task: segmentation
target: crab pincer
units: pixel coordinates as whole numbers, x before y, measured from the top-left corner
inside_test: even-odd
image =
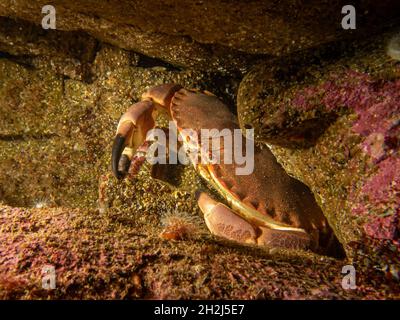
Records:
[[[206,91],[188,90],[176,84],[166,84],[151,88],[143,94],[141,101],[131,106],[120,119],[112,151],[112,169],[115,176],[122,179],[128,171],[129,165],[133,158],[135,164],[135,154],[146,141],[146,135],[154,126],[158,111],[167,112],[177,130],[183,146],[193,147],[193,135],[199,145],[203,142],[203,130],[215,130],[225,133],[217,137],[222,144],[214,150],[222,161],[217,162],[209,160],[201,161],[191,161],[196,170],[225,200],[226,204],[220,203],[205,193],[197,193],[198,205],[203,213],[206,224],[212,234],[238,242],[268,247],[281,247],[295,249],[310,249],[319,253],[337,252],[339,244],[309,188],[299,181],[289,176],[277,161],[268,147],[254,146],[252,157],[254,164],[253,170],[246,174],[237,174],[242,165],[233,161],[225,161],[223,155],[235,153],[228,149],[233,146],[224,139],[232,132],[239,129],[238,145],[242,146],[252,141],[242,134],[237,118],[232,114],[227,106],[214,95]],[[187,130],[195,134],[188,135]]]

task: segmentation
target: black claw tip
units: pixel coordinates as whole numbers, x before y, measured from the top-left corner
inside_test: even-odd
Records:
[[[118,134],[114,140],[113,146],[112,149],[112,161],[111,159],[112,165],[112,171],[115,177],[119,179],[123,178],[125,175],[125,173],[119,171],[119,164],[121,157],[123,151],[125,147],[125,137],[121,135]]]

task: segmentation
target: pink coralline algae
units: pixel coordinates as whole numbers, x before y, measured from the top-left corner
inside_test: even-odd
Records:
[[[348,199],[352,201],[352,212],[357,216],[365,218],[364,229],[367,236],[377,239],[390,239],[399,249],[400,181],[400,159],[399,150],[400,128],[400,80],[389,80],[375,79],[368,74],[352,70],[348,70],[340,74],[331,74],[325,82],[315,86],[311,86],[299,91],[292,101],[296,108],[306,111],[322,105],[327,112],[338,111],[344,108],[352,110],[357,114],[358,118],[352,126],[352,131],[363,137],[361,148],[369,156],[371,166],[368,178],[364,178],[361,190],[356,194],[351,192]]]
[[[362,202],[365,202],[354,208],[354,212],[360,214],[367,214],[371,215],[364,227],[365,231],[368,236],[380,239],[398,239],[398,228],[400,209],[400,158],[390,157],[378,164],[377,172],[364,183],[358,200],[360,203],[364,197],[366,199]],[[378,212],[379,215],[373,214]]]

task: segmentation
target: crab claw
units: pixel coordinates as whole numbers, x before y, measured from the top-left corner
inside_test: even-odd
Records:
[[[197,192],[196,195],[199,207],[204,214],[204,218],[207,226],[212,234],[226,238],[238,242],[252,244],[256,244],[256,232],[252,225],[237,215],[229,208],[223,204],[216,201],[204,192]]]
[[[165,110],[169,115],[169,106],[172,98],[175,92],[183,87],[172,83],[156,86],[151,88],[142,95],[142,101],[131,106],[121,118],[118,125],[117,131],[112,149],[112,169],[113,173],[118,179],[122,178],[128,173],[132,159],[138,149],[145,141],[147,132],[154,127],[155,122],[154,118],[158,112]]]
[[[277,230],[260,226],[256,228],[225,205],[216,201],[204,192],[197,192],[196,197],[199,206],[204,215],[205,222],[211,233],[218,236],[241,243],[251,244],[255,244],[266,247],[277,247],[293,249],[304,249],[310,248],[311,240],[308,234],[302,232]]]
[[[136,151],[145,141],[147,132],[154,127],[155,122],[152,114],[155,106],[152,101],[141,101],[131,106],[121,118],[118,125],[117,130],[112,149],[112,171],[116,178],[120,179],[126,176],[129,169],[130,163]]]

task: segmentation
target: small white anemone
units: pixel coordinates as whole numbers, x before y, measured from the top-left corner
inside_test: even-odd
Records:
[[[203,221],[199,216],[195,216],[183,211],[181,211],[177,210],[167,212],[163,214],[161,218],[161,222],[164,228],[160,235],[163,239],[173,239],[177,240],[192,239],[196,238],[202,235],[207,233],[204,227]]]
[[[40,199],[36,201],[35,200],[34,207],[34,208],[38,208],[39,209],[44,208],[48,206],[48,202],[44,199]]]
[[[387,53],[392,59],[400,61],[400,33],[392,37],[387,47]]]

